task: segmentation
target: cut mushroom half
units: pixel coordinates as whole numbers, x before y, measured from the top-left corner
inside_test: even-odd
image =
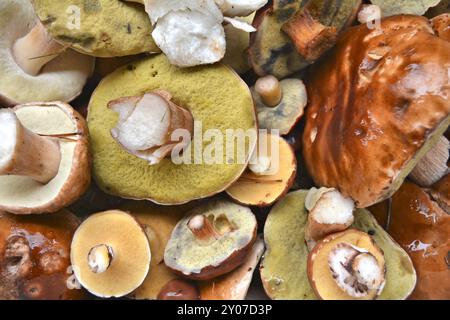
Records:
[[[61,102],[51,103],[32,103],[18,106],[12,109],[6,109],[0,110],[0,133],[3,139],[0,149],[0,210],[18,214],[44,213],[57,211],[69,205],[81,196],[90,184],[90,163],[88,147],[88,133],[85,120],[70,106]]]
[[[234,17],[238,16],[240,17],[247,16],[261,8],[267,4],[268,0],[248,0],[244,1],[238,0],[215,0],[216,3],[225,16]]]
[[[271,205],[289,191],[293,184],[296,176],[297,168],[297,161],[293,150],[289,143],[281,137],[261,131],[259,135],[259,141],[258,146],[251,158],[248,170],[232,185],[226,191],[229,196],[240,204],[263,207]]]
[[[176,141],[172,140],[172,134],[177,130],[182,130],[191,138],[193,130],[193,117],[189,111],[171,102],[171,94],[165,91],[159,90],[141,96],[120,98],[109,102],[108,107],[119,114],[119,121],[116,127],[111,130],[112,137],[128,152],[138,157],[147,161],[152,165],[157,164],[169,154],[180,143],[182,148],[186,146],[186,141]]]
[[[94,58],[77,53],[61,45],[48,34],[46,28],[36,17],[31,3],[26,0],[3,1],[0,5],[0,16],[4,16],[0,21],[0,29],[11,31],[3,33],[0,37],[0,99],[9,105],[39,101],[51,101],[55,100],[70,101],[80,94],[87,79],[92,73],[94,66]],[[17,91],[17,86],[27,89]]]
[[[386,264],[383,252],[374,241],[367,233],[354,229],[350,229],[343,232],[330,235],[321,241],[309,255],[308,262],[308,276],[310,283],[319,298],[326,300],[372,300],[380,295],[384,287],[385,282]]]
[[[176,273],[187,278],[198,280],[210,280],[233,270],[244,262],[256,239],[257,221],[250,209],[224,200],[213,200],[194,209],[177,224],[166,247],[164,258],[165,264]]]
[[[305,232],[305,240],[310,251],[315,246],[316,242],[322,239],[327,235],[338,232],[343,231],[351,226],[354,220],[354,215],[355,205],[352,200],[344,196],[337,190],[333,188],[313,188],[309,191],[305,201],[305,208],[309,211],[308,220]]]
[[[290,78],[279,81],[274,76],[267,76],[257,80],[256,84],[251,89],[256,108],[258,121],[260,128],[267,129],[275,129],[279,130],[281,135],[285,135],[289,133],[297,123],[303,115],[308,100],[306,88],[302,80],[294,78]]]
[[[113,210],[92,215],[81,224],[75,233],[71,246],[71,261],[74,273],[78,281],[83,287],[96,296],[104,298],[125,296],[133,291],[142,284],[149,270],[151,258],[151,254],[149,242],[143,229],[137,221],[128,213],[117,210]]]

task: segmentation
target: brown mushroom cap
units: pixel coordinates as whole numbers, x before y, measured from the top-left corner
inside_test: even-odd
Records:
[[[365,25],[353,27],[341,37],[329,56],[312,70],[307,86],[310,98],[303,140],[305,162],[309,172],[318,185],[337,188],[346,196],[353,198],[359,207],[366,207],[387,198],[395,192],[420,158],[432,147],[450,124],[450,88],[449,83],[450,43],[435,36],[426,18],[406,15],[392,17],[382,20],[380,29],[370,29]]]
[[[166,247],[164,258],[165,264],[175,272],[187,278],[198,280],[209,280],[224,274],[234,269],[243,263],[256,238],[257,221],[250,209],[225,200],[212,200],[190,211],[176,226]]]
[[[392,236],[407,252],[412,260],[418,276],[416,288],[411,295],[410,299],[438,299],[446,300],[450,299],[450,276],[448,255],[450,251],[450,217],[430,196],[426,190],[410,182],[405,182],[392,199],[390,222],[387,230]]]
[[[275,165],[279,168],[271,174],[258,175],[248,170],[230,187],[226,191],[228,195],[238,202],[245,205],[264,206],[269,206],[289,191],[294,182],[297,170],[297,163],[296,158],[291,146],[282,138],[278,136],[269,134],[260,134],[260,140],[264,139],[268,142],[267,151],[270,152],[272,143],[278,143],[277,153],[279,158],[275,159],[277,155],[270,155],[271,165]],[[264,156],[260,154],[258,156]]]
[[[90,160],[88,146],[88,131],[86,121],[70,105],[60,102],[51,102],[47,103],[37,102],[17,106],[13,110],[24,127],[39,135],[55,139],[59,142],[61,158],[58,174],[47,184],[42,184],[29,177],[11,175],[7,176],[0,176],[0,210],[18,214],[32,214],[48,212],[55,212],[69,205],[84,193],[90,184]]]
[[[112,210],[92,215],[81,224],[74,235],[71,246],[71,260],[74,273],[81,285],[94,295],[101,297],[121,297],[133,291],[142,284],[149,270],[151,258],[151,254],[149,242],[144,231],[137,221],[130,214],[117,210]],[[92,268],[90,256],[95,248],[100,246],[107,247],[109,252],[109,260],[104,269],[99,271]]]
[[[48,299],[81,299],[86,296],[84,290],[70,290],[67,283],[71,277],[67,271],[70,265],[69,255],[71,238],[79,223],[78,218],[68,211],[64,210],[51,215],[29,216],[17,216],[0,212],[0,299],[29,299],[33,300]]]

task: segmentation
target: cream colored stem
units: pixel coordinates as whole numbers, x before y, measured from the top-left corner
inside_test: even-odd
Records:
[[[206,241],[219,238],[219,234],[215,229],[214,227],[207,218],[203,215],[196,215],[190,219],[187,226],[198,240],[205,241]]]
[[[19,120],[13,111],[9,109],[4,109],[0,111],[0,132],[3,140],[0,149],[0,175],[10,175],[27,176],[41,183],[47,183],[55,177],[58,173],[61,159],[60,147],[58,142],[49,138],[39,136],[24,127]]]
[[[449,159],[449,155],[450,143],[448,139],[443,136],[431,150],[417,163],[415,167],[410,174],[410,178],[415,182],[421,186],[426,187],[430,186],[438,181],[448,173],[450,172],[447,163]]]
[[[54,40],[47,32],[42,23],[38,22],[34,28],[26,35],[15,42],[13,46],[13,54],[16,62],[22,69],[24,71],[30,75],[37,76],[40,72],[43,66],[58,56],[63,50],[63,46]]]
[[[102,273],[106,271],[110,266],[114,258],[114,254],[113,250],[109,245],[101,244],[94,247],[89,251],[88,258],[88,263],[90,270],[94,273]]]
[[[282,91],[280,83],[278,79],[271,75],[270,75],[257,79],[255,86],[255,91],[260,95],[262,100],[264,104],[270,107],[274,107],[278,105],[281,101],[282,97]]]

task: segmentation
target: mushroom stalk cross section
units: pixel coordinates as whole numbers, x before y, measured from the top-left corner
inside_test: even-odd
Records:
[[[94,247],[89,251],[88,258],[88,262],[90,270],[95,273],[103,273],[108,269],[112,262],[114,258],[114,252],[111,246],[103,244]]]
[[[0,135],[2,139],[0,146],[0,175],[10,175],[27,176],[41,183],[46,184],[56,176],[59,169],[61,158],[59,143],[50,138],[44,137],[32,132],[23,126],[13,111],[9,109],[4,109],[0,111]]]
[[[32,76],[37,76],[45,65],[62,53],[64,46],[54,40],[48,33],[42,23],[38,22],[34,28],[26,35],[15,42],[13,46],[13,55],[18,65],[27,73]]]

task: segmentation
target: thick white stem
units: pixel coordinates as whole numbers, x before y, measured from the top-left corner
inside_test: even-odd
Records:
[[[89,251],[88,258],[88,263],[90,270],[94,273],[102,273],[106,271],[110,266],[114,258],[114,254],[113,250],[109,245],[101,244],[94,247]]]
[[[59,55],[63,50],[63,46],[54,40],[48,33],[42,23],[38,22],[34,28],[26,35],[15,42],[13,46],[13,55],[17,64],[27,73],[33,76],[37,76],[45,65]]]

